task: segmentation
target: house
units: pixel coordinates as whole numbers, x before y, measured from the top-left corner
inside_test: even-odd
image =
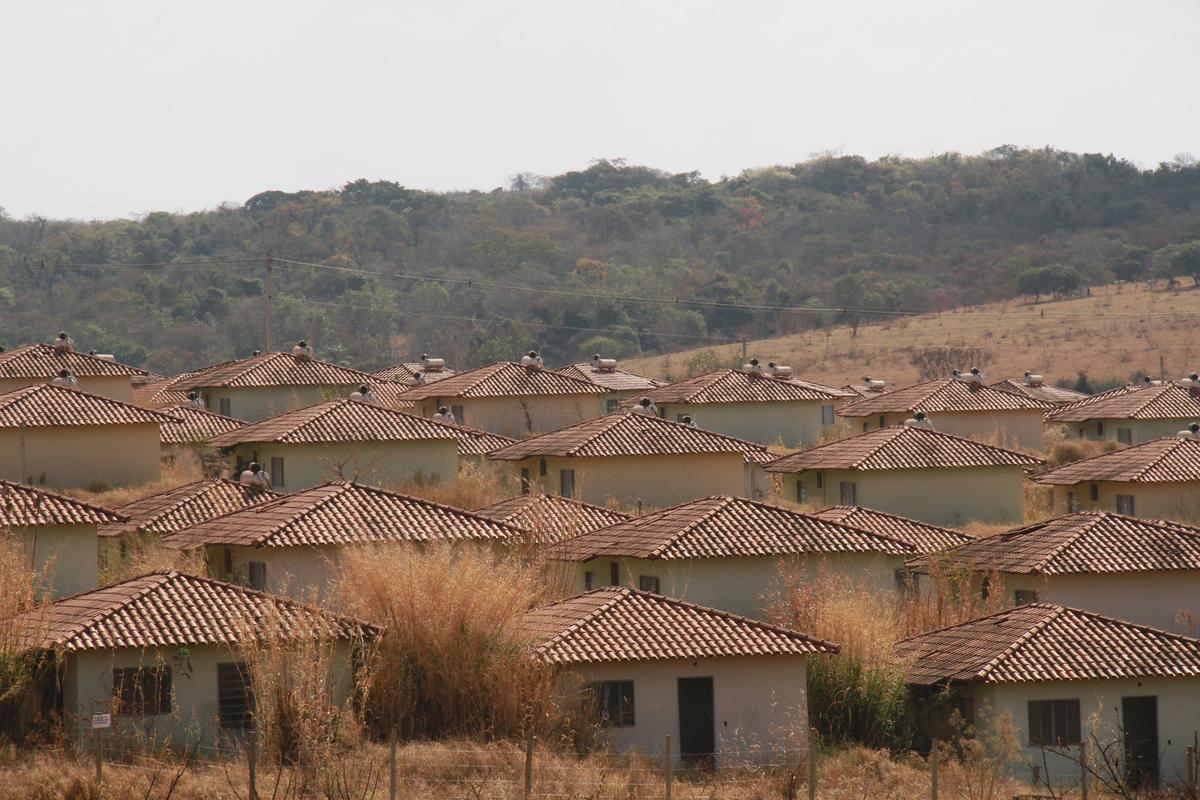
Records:
[[[86,392],[126,402],[132,402],[133,385],[132,381],[149,374],[144,370],[118,362],[108,357],[103,358],[75,351],[58,352],[52,346],[44,344],[32,344],[0,352],[0,393],[6,393],[24,387],[49,383],[67,369],[78,382],[77,388]]]
[[[765,491],[760,464],[771,458],[764,446],[643,414],[618,412],[527,439],[489,453],[491,460],[510,462],[524,492],[536,490],[599,505],[612,501],[629,508],[640,504],[662,507],[714,494],[752,496]]]
[[[431,383],[455,375],[456,371],[445,367],[441,359],[430,359],[426,358],[425,361],[400,363],[371,373],[372,377],[378,380],[392,382],[405,386],[413,386],[423,383]]]
[[[270,475],[273,488],[289,491],[305,489],[336,479],[347,479],[379,485],[395,486],[419,479],[453,483],[457,480],[459,434],[448,425],[365,401],[339,399],[284,413],[213,437],[209,444],[226,451],[235,476],[250,462],[258,461]]]
[[[783,476],[783,497],[796,502],[823,505],[859,505],[937,525],[958,527],[971,522],[1020,522],[1023,518],[1023,489],[1025,470],[1043,463],[1032,455],[925,428],[902,425],[874,430],[788,455],[766,464],[766,471]]]
[[[177,391],[198,391],[208,408],[224,416],[253,421],[262,420],[338,397],[345,397],[364,384],[372,385],[382,383],[367,373],[308,357],[279,352],[269,352],[243,359],[214,365],[175,382],[171,388]]]
[[[481,464],[487,462],[487,455],[492,451],[516,442],[517,440],[482,430],[452,423],[438,422],[449,430],[458,439],[458,450],[460,466],[466,462]]]
[[[968,376],[926,382],[865,398],[842,407],[837,413],[850,421],[855,430],[867,431],[900,424],[918,412],[923,412],[937,430],[963,437],[992,440],[1003,446],[1040,450],[1043,446],[1043,415],[1053,406],[1048,402],[1022,394],[986,386],[981,381],[969,380]]]
[[[845,425],[836,417],[835,410],[853,394],[840,389],[788,377],[780,377],[757,371],[722,369],[659,388],[641,395],[651,399],[663,417],[677,421],[689,415],[694,423],[709,430],[764,444],[780,444],[789,448],[811,445],[829,436]]]
[[[185,401],[180,404],[162,406],[161,410],[177,418],[179,422],[163,421],[160,425],[161,456],[169,465],[185,468],[198,468],[202,466],[203,457],[213,438],[236,430],[247,425],[245,421],[223,416],[195,406]]]
[[[170,377],[154,374],[132,378],[132,404],[154,409],[177,405],[188,402],[188,392],[175,389],[174,385],[181,380],[195,374],[193,371]]]
[[[100,545],[101,568],[123,562],[132,548],[158,542],[161,537],[231,512],[270,501],[281,495],[268,490],[262,490],[223,478],[211,478],[193,482],[139,499],[113,510],[124,519],[101,525],[98,529]]]
[[[1193,744],[1200,693],[1200,640],[1066,606],[1036,603],[1007,610],[903,640],[895,646],[894,659],[908,669],[908,682],[926,703],[937,703],[925,724],[936,737],[949,710],[956,709],[971,723],[985,723],[984,708],[994,715],[1010,714],[1021,739],[1025,761],[1039,766],[1061,788],[1078,783],[1079,764],[1053,751],[1058,747],[1077,757],[1080,741],[1087,741],[1095,765],[1099,748],[1109,749],[1108,761],[1120,763],[1137,784],[1159,780],[1177,782],[1187,775],[1186,750]],[[1099,723],[1093,740],[1088,721],[1095,714]],[[939,702],[934,699],[948,692],[950,697]]]
[[[956,530],[861,506],[832,505],[808,514],[812,517],[839,523],[912,544],[919,553],[937,553],[965,542],[974,541],[974,537]]]
[[[531,493],[510,498],[473,510],[475,514],[514,526],[525,532],[527,540],[550,543],[631,519],[629,515],[612,509],[596,506],[550,494]]]
[[[674,764],[725,766],[758,758],[767,760],[807,739],[807,657],[838,652],[835,644],[725,612],[626,588],[609,587],[589,592],[525,613],[517,628],[529,644],[531,657],[555,672],[563,691],[584,690],[596,705],[600,723],[612,748],[623,752],[662,753],[666,736],[672,736],[672,760]]]
[[[552,430],[599,416],[605,412],[606,389],[593,383],[537,367],[507,362],[502,362],[466,371],[431,383],[413,387],[400,395],[401,399],[414,404],[415,413],[431,418],[442,405],[451,410],[457,423],[515,438]]]
[[[913,558],[907,566],[916,571],[969,572],[972,592],[1004,592],[1004,601],[1014,605],[1042,601],[1083,608],[1167,630],[1189,633],[1200,623],[1200,528],[1097,511],[1075,513],[970,541],[935,555]]]
[[[1074,403],[1087,399],[1091,397],[1085,393],[1052,385],[1046,384],[1043,375],[1026,372],[1021,379],[1007,379],[991,384],[990,387],[1020,394],[1058,406]]]
[[[73,389],[47,384],[36,384],[0,395],[0,478],[26,483],[62,487],[114,486],[141,484],[156,481],[160,476],[160,424],[179,421],[177,417]]]
[[[1057,467],[1034,477],[1034,481],[1053,488],[1053,508],[1060,513],[1072,513],[1079,510],[1109,510],[1126,515],[1200,522],[1200,439],[1187,437],[1165,437]]]
[[[254,692],[246,655],[240,644],[248,638],[286,641],[300,637],[330,642],[333,654],[329,682],[335,704],[345,704],[352,698],[354,650],[379,632],[373,626],[241,587],[174,571],[154,572],[62,599],[17,618],[13,633],[23,647],[46,653],[55,665],[44,689],[49,709],[63,714],[68,734],[91,749],[91,715],[109,712],[112,724],[105,737],[176,745],[182,752],[197,745],[208,748],[227,746],[252,725]]]
[[[1096,396],[1053,411],[1046,416],[1046,425],[1061,425],[1068,436],[1102,441],[1110,440],[1125,444],[1139,444],[1161,437],[1172,436],[1200,418],[1200,389],[1174,384],[1135,387]]]
[[[637,396],[665,385],[665,382],[632,373],[619,368],[615,359],[602,359],[597,356],[590,362],[574,363],[555,370],[558,373],[593,383],[605,390],[605,413],[611,413],[617,410],[622,400]]]
[[[779,507],[736,497],[712,496],[620,522],[567,539],[551,551],[554,559],[575,564],[575,590],[584,591],[606,585],[628,586],[754,617],[762,617],[784,572],[805,578],[827,573],[845,577],[876,592],[895,590],[898,576],[903,580],[905,559],[919,552],[911,543]]]
[[[365,545],[388,546],[436,543],[469,544],[494,549],[523,541],[523,532],[514,526],[426,500],[348,482],[339,482],[319,486],[238,510],[162,537],[163,546],[188,550],[202,547],[210,575],[271,592],[302,598],[324,593],[337,573],[340,556],[346,547]]]
[[[41,595],[56,598],[95,588],[98,584],[98,527],[110,524],[120,524],[127,518],[121,513],[77,500],[63,495],[0,479],[0,537],[10,534],[21,547],[28,568],[39,573]]]

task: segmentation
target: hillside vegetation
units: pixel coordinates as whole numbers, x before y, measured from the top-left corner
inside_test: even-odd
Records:
[[[275,342],[312,338],[321,356],[370,369],[422,351],[436,352],[460,367],[505,358],[538,346],[554,364],[592,355],[627,357],[877,320],[882,310],[944,310],[1027,294],[1065,296],[1118,279],[1200,273],[1200,166],[1187,156],[1146,171],[1112,156],[1002,147],[973,157],[950,153],[922,159],[821,156],[798,164],[753,170],[716,181],[608,160],[551,178],[518,174],[509,187],[488,192],[425,193],[385,181],[356,180],[336,190],[261,193],[241,204],[188,214],[152,213],[141,219],[88,222],[0,217],[0,344],[11,345],[69,329],[78,345],[168,373],[264,348],[265,258],[274,256]]]

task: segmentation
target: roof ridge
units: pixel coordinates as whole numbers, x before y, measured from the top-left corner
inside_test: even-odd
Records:
[[[53,603],[50,607],[67,600],[110,589],[157,575],[161,579],[151,583],[138,590],[127,599],[120,601],[85,618],[69,636],[59,638],[72,638],[81,634],[94,627],[132,602],[145,596],[155,589],[173,579],[176,575],[181,574],[176,569],[152,571],[128,578],[113,584],[98,587],[61,598]]]
[[[679,541],[693,532],[701,525],[708,521],[729,507],[737,499],[729,496],[717,495],[712,495],[696,501],[680,504],[673,508],[680,508],[698,502],[713,500],[717,501],[713,506],[671,535],[658,547],[651,551],[649,558],[657,558]],[[672,510],[667,508],[663,513]]]
[[[563,641],[569,636],[579,631],[585,625],[593,621],[629,595],[634,590],[620,586],[610,586],[594,589],[572,597],[565,598],[542,608],[549,608],[562,605],[572,600],[592,594],[612,593],[613,597],[607,602],[599,606],[588,613],[581,619],[571,624],[555,635],[537,645],[535,650],[543,652],[548,650],[553,646]]]
[[[42,495],[48,495],[54,498],[101,513],[110,515],[119,518],[113,521],[127,521],[128,517],[116,510],[76,498],[70,495],[53,490],[36,487],[17,481],[13,481],[6,479],[0,479],[0,486],[10,486],[18,490],[30,491]]]
[[[1105,518],[1101,516],[1095,516],[1087,521],[1084,525],[1076,527],[1072,533],[1059,545],[1038,562],[1035,567],[1037,571],[1043,571],[1055,560],[1069,548],[1077,544],[1089,533],[1093,531],[1102,523]]]
[[[1020,635],[1017,639],[988,662],[977,672],[977,678],[986,679],[1002,662],[1010,658],[1042,631],[1052,622],[1061,617],[1067,607],[1050,604],[1029,604],[1038,607],[1047,608],[1051,613]],[[1027,605],[1014,607],[1014,610],[1031,607]]]
[[[164,421],[179,422],[184,421],[166,413],[102,395],[91,393],[78,388],[59,386],[48,383],[39,383],[23,387],[4,393],[0,393],[0,407],[5,408],[22,401],[35,394],[47,393],[52,395],[56,393],[67,393],[83,396],[100,402],[106,405],[132,409],[159,417]],[[3,402],[6,397],[13,397],[9,401]]]

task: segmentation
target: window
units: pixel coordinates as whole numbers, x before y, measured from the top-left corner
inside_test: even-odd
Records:
[[[690,415],[684,412],[677,412],[675,416],[675,421],[681,423],[683,422],[685,417],[690,416]]]
[[[865,421],[862,424],[862,428],[863,432],[865,432],[869,431],[869,422]]]
[[[616,586],[620,586],[620,568],[618,562],[610,562],[610,585]]]
[[[1117,440],[1119,443],[1128,445],[1132,444],[1132,428],[1117,428]]]
[[[1067,491],[1067,509],[1068,513],[1074,513],[1079,511],[1079,503],[1075,491]]]
[[[266,586],[266,566],[265,562],[248,562],[249,583],[251,588],[258,590],[265,590]]]
[[[919,575],[904,568],[899,568],[894,570],[894,586],[896,591],[903,596],[911,595],[916,587]]]
[[[610,414],[616,412],[619,408],[621,400],[618,398],[610,398],[606,400],[606,413]]]
[[[658,576],[642,575],[639,578],[639,589],[642,591],[660,594],[660,580]]]
[[[886,427],[885,416],[881,414],[878,419],[878,428],[882,428]]]
[[[990,595],[991,584],[990,577],[984,577],[981,583],[980,590],[980,596],[982,601],[986,601],[989,599]]]
[[[856,498],[856,483],[852,482],[840,482],[840,503],[843,505],[857,505]]]
[[[1096,434],[1099,438],[1104,436],[1104,425],[1102,421],[1097,421],[1096,426]]]
[[[1099,487],[1097,483],[1090,483],[1090,499],[1093,501],[1099,501]]]
[[[548,475],[547,467],[547,463],[545,458],[539,458],[539,476],[544,477]]]
[[[233,574],[233,553],[232,548],[226,546],[223,550],[223,572],[224,576],[229,576]]]
[[[530,494],[531,488],[531,476],[529,468],[521,468],[520,473],[520,488],[522,496]]]
[[[824,404],[821,407],[821,419],[822,425],[833,425],[835,421],[834,405]]]
[[[1116,495],[1116,512],[1122,514],[1132,516],[1135,514],[1135,510],[1134,496],[1130,495]]]
[[[805,503],[807,500],[807,490],[804,481],[798,479],[796,486],[796,501],[799,503]]]
[[[575,471],[572,469],[562,469],[560,472],[560,495],[565,498],[573,498],[575,489]]]
[[[218,402],[219,406],[219,413],[224,416],[232,416],[231,409],[231,403],[230,398],[220,398]]]
[[[585,571],[584,576],[584,584],[585,590],[591,590],[595,588],[596,584],[596,573],[593,571]]]
[[[1029,738],[1030,744],[1051,746],[1076,745],[1081,742],[1080,708],[1079,699],[1028,701]]]
[[[284,459],[281,457],[272,457],[270,470],[271,478],[271,485],[277,488],[281,488],[285,486],[284,469]]]
[[[245,664],[228,662],[217,664],[217,678],[218,712],[221,727],[231,729],[246,729],[251,727],[254,708],[254,699],[248,670]]]
[[[620,681],[604,681],[591,684],[590,689],[595,699],[599,713],[601,725],[608,727],[632,727],[635,723],[634,700],[634,687],[632,679]]]
[[[145,667],[117,668],[113,670],[113,694],[118,703],[117,714],[126,715],[171,714],[172,706],[172,682],[171,669],[168,665],[159,667]]]
[[[823,488],[823,473],[819,472],[815,473],[816,484],[816,488],[821,489]]]
[[[460,425],[465,425],[465,415],[463,405],[451,405],[451,411],[455,422]]]
[[[1014,603],[1018,606],[1037,603],[1039,599],[1038,592],[1034,590],[1021,590],[1019,589],[1014,591]]]

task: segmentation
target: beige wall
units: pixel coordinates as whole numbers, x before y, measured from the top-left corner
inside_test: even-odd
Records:
[[[129,376],[95,376],[91,377],[77,376],[79,384],[78,388],[82,391],[119,400],[127,403],[132,401],[132,383]],[[0,394],[28,386],[52,382],[53,378],[2,378],[0,382]]]
[[[957,527],[975,521],[994,523],[1017,523],[1023,520],[1023,472],[1019,467],[1001,466],[930,470],[823,470],[783,474],[783,498],[798,502],[797,483],[803,482],[808,502],[827,506],[841,503],[841,482],[856,483],[855,504],[948,527]],[[817,488],[817,473],[823,481],[823,488]]]
[[[220,400],[224,398],[230,401],[229,416],[246,421],[257,421],[333,399],[347,397],[357,387],[343,386],[284,386],[280,387],[210,387],[199,390],[209,410],[221,413]]]
[[[1082,438],[1097,441],[1118,441],[1118,429],[1129,429],[1131,438],[1128,444],[1138,444],[1164,437],[1173,436],[1197,420],[1192,418],[1161,420],[1113,419],[1091,420],[1081,422],[1048,424],[1047,428],[1061,428],[1067,438]],[[1102,434],[1098,429],[1098,423],[1104,428]]]
[[[0,429],[0,478],[54,487],[85,487],[97,483],[112,486],[134,485],[157,481],[160,476],[159,426],[156,422],[128,425],[32,427],[25,430],[25,475],[21,477],[19,431],[11,428]]]
[[[660,593],[698,604],[750,617],[761,618],[770,601],[771,594],[778,589],[782,569],[790,574],[815,578],[823,574],[840,575],[875,592],[892,592],[895,587],[895,572],[903,567],[903,557],[876,553],[833,553],[779,558],[759,557],[658,560],[604,557],[574,564],[576,593],[587,590],[586,572],[593,573],[593,588],[611,584],[612,563],[617,563],[622,584],[637,589],[642,576],[658,577]]]
[[[1074,494],[1079,510],[1117,511],[1117,495],[1132,495],[1134,499],[1134,515],[1145,518],[1163,518],[1189,523],[1200,523],[1200,482],[1146,483],[1097,482],[1098,500],[1092,500],[1091,484],[1087,482],[1072,486],[1053,486],[1053,509],[1055,513],[1068,513],[1073,506],[1068,495]]]
[[[806,664],[804,655],[713,658],[694,661],[627,662],[583,665],[566,670],[582,681],[633,680],[635,725],[606,729],[608,740],[617,751],[662,755],[666,736],[672,736],[674,761],[679,761],[680,737],[677,685],[678,678],[713,677],[714,721],[718,765],[768,758],[771,750],[802,747],[807,724]]]
[[[835,415],[833,425],[822,425],[822,404],[836,410],[838,403],[833,400],[823,401],[811,400],[784,402],[678,404],[663,404],[659,406],[660,413],[668,420],[677,421],[678,415],[690,414],[697,427],[764,444],[781,444],[785,447],[792,448],[812,445],[846,426],[842,418]]]
[[[997,444],[1004,447],[1034,451],[1042,451],[1044,447],[1044,411],[1039,409],[985,412],[936,412],[928,415],[936,430],[966,438],[971,438]],[[857,433],[880,428],[880,414],[867,417],[850,418],[853,431]],[[913,415],[907,413],[883,414],[883,428],[900,424]]]
[[[532,458],[517,462],[506,462],[512,465],[514,480],[519,480],[520,470],[525,467],[544,493],[560,495],[560,471],[567,468],[575,471],[575,499],[602,506],[612,500],[627,508],[636,508],[640,500],[644,507],[661,508],[711,495],[749,496],[753,491],[753,472],[740,453],[712,454],[637,456],[623,456],[603,458],[545,458],[547,475],[539,477],[539,458]]]
[[[218,746],[223,738],[218,716],[217,683],[217,664],[223,662],[236,662],[241,659],[233,649],[214,646],[198,646],[140,650],[128,649],[80,652],[68,656],[63,686],[67,731],[73,730],[87,749],[91,749],[90,717],[93,713],[107,713],[112,709],[113,669],[123,667],[154,667],[162,663],[172,667],[173,698],[171,714],[113,717],[113,728],[105,734],[116,739],[147,737],[159,743],[173,743],[177,746],[199,743],[208,747]],[[353,685],[350,642],[339,642],[336,648],[331,682],[335,689],[335,702],[344,704],[350,696]]]
[[[394,487],[412,480],[418,476],[452,484],[457,480],[459,462],[456,440],[421,440],[416,441],[328,443],[320,444],[246,443],[233,448],[229,456],[230,474],[234,473],[239,455],[245,462],[256,460],[271,474],[273,482],[279,479],[272,469],[272,457],[284,458],[284,482],[274,487],[286,491],[298,491],[335,480],[344,479],[377,486]]]
[[[606,395],[520,396],[493,398],[430,398],[416,404],[416,413],[432,418],[440,405],[462,406],[462,415],[455,420],[460,424],[488,431],[513,438],[522,438],[534,433],[547,432],[600,416],[606,412]]]
[[[55,599],[93,589],[98,586],[98,545],[97,528],[93,523],[67,526],[28,526],[14,529],[23,545],[27,565],[32,569],[49,572],[51,578],[49,582],[50,596]]]

